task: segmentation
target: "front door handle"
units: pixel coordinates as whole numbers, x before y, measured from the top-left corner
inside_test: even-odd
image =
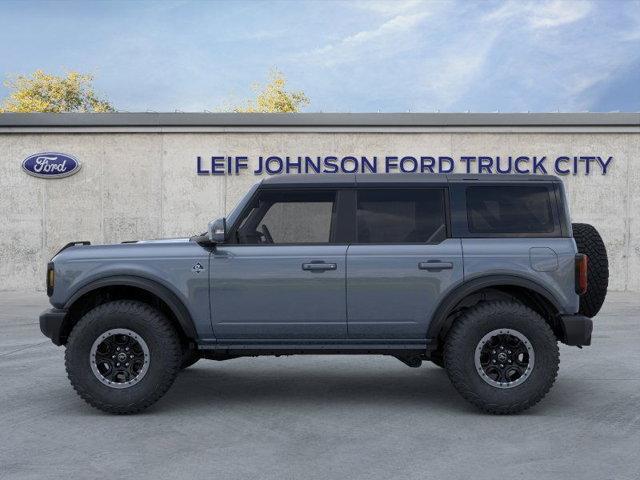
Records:
[[[318,271],[337,270],[337,264],[333,263],[315,262],[310,263],[302,263],[302,270],[309,271]]]
[[[451,262],[432,261],[421,262],[417,265],[420,270],[436,271],[441,271],[447,269],[453,269],[453,263]]]

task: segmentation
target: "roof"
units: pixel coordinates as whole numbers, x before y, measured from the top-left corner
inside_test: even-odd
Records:
[[[640,113],[292,113],[288,114],[276,113],[271,114],[251,113],[119,113],[0,113],[0,131],[11,129],[96,129],[100,131],[119,128],[144,129],[154,131],[176,129],[220,129],[224,130],[253,129],[277,130],[284,129],[356,129],[360,128],[379,129],[435,128],[444,129],[481,127],[486,128],[562,127],[591,128],[607,127],[628,128],[640,131]]]
[[[390,174],[327,174],[323,175],[305,174],[282,175],[264,178],[260,183],[264,187],[270,188],[289,187],[325,187],[378,186],[392,185],[399,186],[453,183],[464,183],[468,182],[479,183],[492,183],[499,182],[512,183],[535,182],[558,182],[562,181],[556,176],[550,175],[509,175],[487,174],[478,175],[462,174],[410,174],[392,173]]]

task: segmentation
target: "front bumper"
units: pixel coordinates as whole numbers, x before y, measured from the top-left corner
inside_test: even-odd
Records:
[[[42,312],[39,318],[41,332],[47,337],[51,339],[54,344],[59,346],[63,344],[66,339],[63,335],[63,326],[64,320],[67,314],[66,310],[52,308]]]
[[[593,326],[593,322],[590,318],[580,315],[561,315],[560,320],[563,334],[563,338],[559,339],[565,344],[573,346],[587,346],[591,344],[591,338]]]

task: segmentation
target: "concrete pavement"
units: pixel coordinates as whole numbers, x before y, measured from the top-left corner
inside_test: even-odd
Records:
[[[63,352],[40,334],[36,316],[48,305],[44,293],[0,293],[0,479],[65,478],[177,478],[262,479],[469,479],[640,479],[640,294],[612,292],[596,322],[593,345],[583,350],[562,346],[560,375],[550,394],[534,408],[518,416],[498,417],[481,414],[461,399],[450,385],[444,371],[430,364],[412,370],[393,358],[356,356],[324,356],[240,359],[223,362],[202,361],[181,374],[168,394],[146,413],[123,417],[104,414],[86,405],[71,388],[64,372]]]

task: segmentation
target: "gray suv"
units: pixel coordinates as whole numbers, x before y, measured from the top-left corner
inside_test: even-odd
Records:
[[[253,186],[228,217],[211,222],[207,232],[190,238],[126,242],[114,245],[91,245],[87,242],[71,242],[54,256],[47,268],[47,291],[53,308],[40,315],[40,330],[57,345],[65,345],[67,375],[78,394],[92,406],[111,413],[134,413],[149,407],[169,389],[179,371],[202,359],[222,361],[247,356],[307,354],[377,354],[393,356],[412,368],[427,360],[444,369],[462,396],[488,413],[515,413],[536,404],[549,390],[558,374],[559,356],[558,341],[579,347],[591,344],[592,318],[601,307],[607,291],[608,271],[606,251],[598,232],[588,224],[571,224],[562,182],[554,176],[384,175],[333,175],[272,176]]]

